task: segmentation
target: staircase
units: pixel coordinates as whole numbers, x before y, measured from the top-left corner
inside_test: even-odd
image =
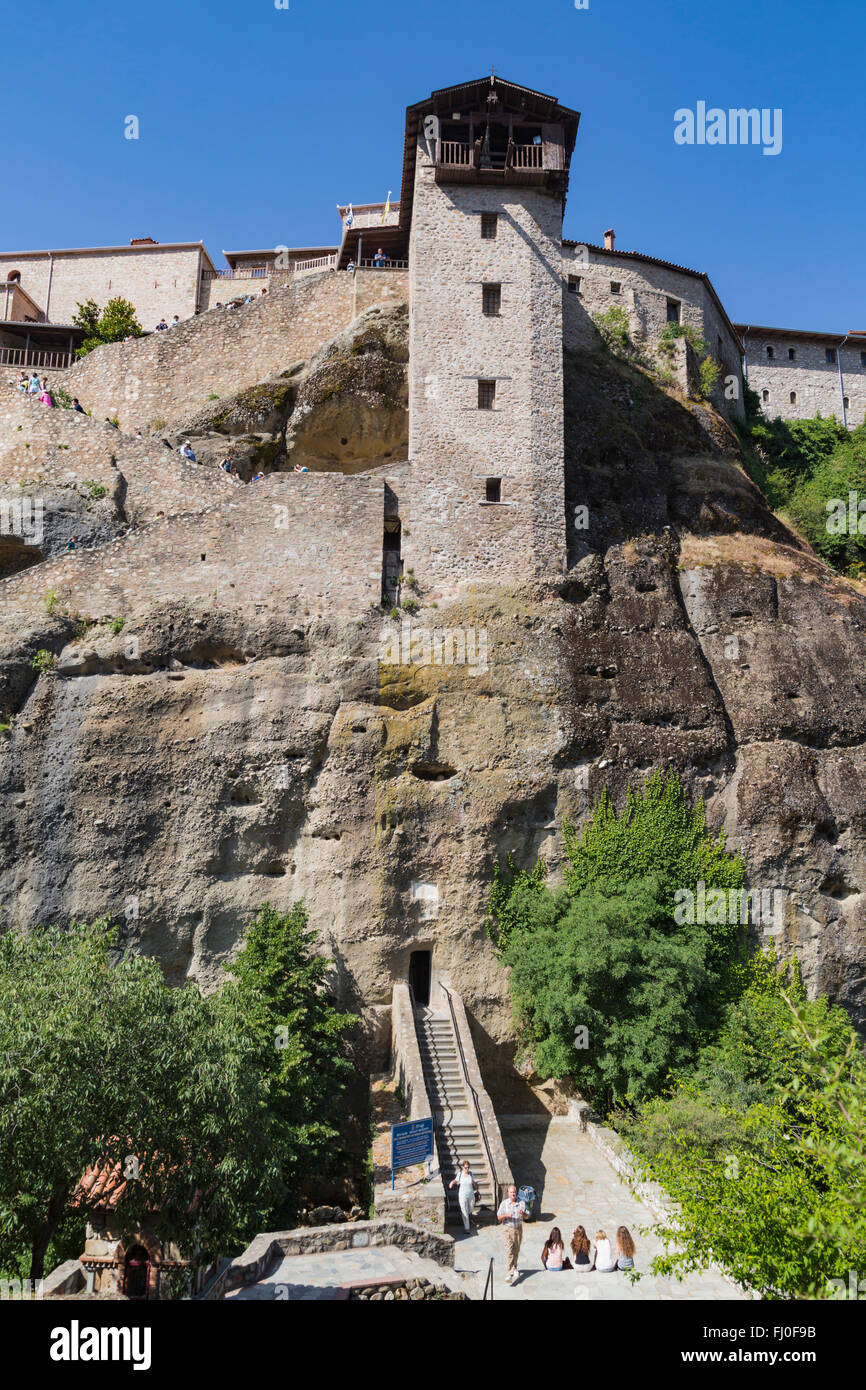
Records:
[[[435,1126],[442,1180],[446,1191],[446,1220],[462,1223],[456,1187],[450,1190],[448,1185],[456,1175],[463,1160],[468,1159],[481,1197],[481,1205],[494,1211],[498,1205],[493,1176],[483,1136],[450,1015],[423,1007],[415,1007],[415,1023],[424,1079]]]

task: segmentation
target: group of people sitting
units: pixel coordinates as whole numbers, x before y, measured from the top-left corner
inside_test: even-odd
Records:
[[[634,1267],[635,1243],[627,1227],[619,1226],[616,1234],[615,1253],[604,1229],[597,1230],[593,1251],[591,1242],[583,1225],[578,1225],[574,1230],[571,1241],[571,1251],[573,1262],[567,1257],[562,1235],[558,1227],[553,1228],[542,1250],[541,1261],[543,1268],[552,1272],[571,1270],[602,1273],[629,1270]]]

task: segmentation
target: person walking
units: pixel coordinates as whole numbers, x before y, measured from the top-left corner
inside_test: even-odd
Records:
[[[40,379],[37,372],[33,372],[30,377],[28,387],[28,393],[31,394],[38,395],[41,389]]]
[[[518,1275],[517,1263],[522,1239],[523,1222],[527,1219],[527,1211],[525,1203],[518,1198],[516,1185],[512,1184],[507,1188],[507,1197],[501,1202],[497,1212],[497,1219],[502,1226],[505,1244],[507,1274],[505,1282],[511,1285],[516,1282]]]
[[[179,453],[187,460],[194,463],[196,462],[196,457],[192,449],[190,441],[186,441],[179,449]]]
[[[449,1189],[459,1184],[458,1191],[459,1206],[465,1230],[468,1234],[471,1230],[470,1216],[475,1199],[475,1182],[469,1161],[464,1160],[458,1173],[449,1185]]]
[[[50,407],[53,407],[53,400],[50,392],[47,378],[43,378],[41,382],[41,387],[39,397],[40,402]]]

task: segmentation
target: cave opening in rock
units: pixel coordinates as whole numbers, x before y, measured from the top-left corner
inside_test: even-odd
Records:
[[[402,526],[398,511],[398,498],[386,482],[385,486],[382,573],[382,601],[392,603],[397,601],[402,575]]]
[[[415,1004],[422,1007],[429,1005],[432,970],[432,952],[428,950],[418,950],[411,953],[409,968],[409,983]]]

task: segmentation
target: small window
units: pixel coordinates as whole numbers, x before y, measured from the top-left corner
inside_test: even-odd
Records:
[[[797,404],[797,394],[795,391],[791,391],[789,396],[790,404],[795,405]]]
[[[501,503],[501,478],[487,478],[485,488],[485,499],[487,503]]]
[[[796,361],[796,350],[793,348],[788,348],[788,361]]]
[[[618,295],[621,293],[621,282],[610,282],[610,290],[611,294]]]
[[[860,351],[860,362],[861,366],[866,367],[866,351]]]
[[[774,360],[774,348],[771,346],[767,346],[766,350],[767,360]]]
[[[487,316],[499,316],[501,304],[501,284],[483,284],[483,291],[482,301],[483,309],[483,314]]]
[[[824,350],[827,364],[836,364],[837,360],[836,348],[828,348]]]
[[[483,213],[481,216],[481,235],[482,239],[495,239],[497,235],[498,214],[494,213]]]
[[[581,281],[580,277],[573,275],[568,275],[568,292],[574,294],[579,294]],[[866,353],[860,355],[866,359]]]
[[[495,401],[496,384],[495,380],[478,380],[478,408],[485,410],[493,410]]]
[[[769,390],[765,389],[762,392],[762,399],[763,403],[770,403],[770,394]]]
[[[673,323],[680,324],[681,306],[679,301],[667,299],[667,310],[666,315],[668,323]]]
[[[850,408],[850,402],[848,397],[844,395],[843,400],[843,405],[846,410]]]

